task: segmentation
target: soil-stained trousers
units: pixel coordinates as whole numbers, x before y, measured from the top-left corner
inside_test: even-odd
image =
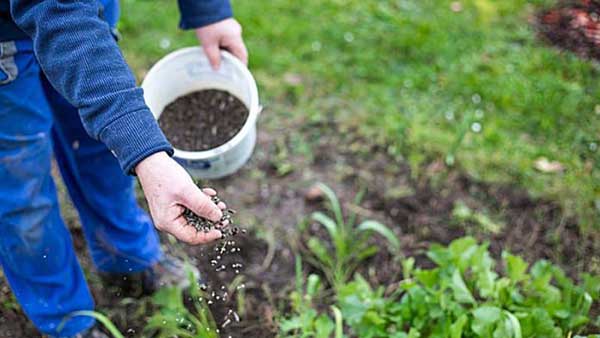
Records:
[[[51,175],[52,161],[54,157],[73,203],[78,211],[84,235],[97,271],[124,273],[143,271],[160,259],[161,254],[158,237],[149,217],[136,203],[133,177],[124,175],[117,161],[104,144],[90,138],[84,130],[76,109],[63,99],[50,85],[36,60],[30,40],[0,42],[0,264],[12,290],[24,311],[40,331],[53,337],[71,337],[93,325],[93,319],[85,317],[72,317],[59,332],[59,325],[75,310],[93,310],[95,304],[74,251],[70,233],[61,218],[56,189]]]

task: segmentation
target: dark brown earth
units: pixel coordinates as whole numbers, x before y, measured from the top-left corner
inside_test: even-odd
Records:
[[[596,0],[564,0],[559,2],[558,5],[550,9],[545,10],[538,14],[537,19],[537,24],[540,34],[551,43],[565,49],[570,50],[584,57],[600,60],[600,1]]]
[[[199,151],[212,149],[224,144],[236,135],[242,128],[249,114],[247,107],[237,98],[226,91],[216,90],[201,90],[184,96],[177,99],[165,108],[159,119],[159,124],[168,139],[175,148],[188,151]]]
[[[391,227],[400,238],[403,254],[415,256],[421,266],[431,265],[423,253],[433,241],[445,244],[468,233],[483,241],[489,241],[493,255],[498,258],[503,249],[522,255],[531,263],[539,259],[547,259],[561,266],[571,277],[576,278],[580,272],[600,273],[600,239],[596,231],[582,232],[575,219],[571,218],[554,202],[533,198],[523,189],[504,184],[488,184],[477,181],[456,169],[447,168],[442,161],[435,160],[413,172],[403,160],[390,157],[384,147],[372,145],[348,132],[340,132],[334,123],[317,124],[304,121],[282,121],[266,113],[263,119],[256,152],[248,165],[231,177],[211,182],[203,182],[203,186],[214,186],[229,206],[236,209],[235,222],[249,230],[248,234],[235,239],[242,252],[223,258],[227,264],[238,262],[245,266],[237,281],[246,285],[241,291],[234,287],[227,302],[215,303],[212,307],[217,322],[221,322],[228,309],[235,309],[243,320],[227,327],[222,337],[270,338],[276,336],[276,321],[289,305],[289,294],[294,288],[294,255],[298,252],[302,238],[297,231],[297,225],[315,210],[324,210],[325,206],[311,187],[318,181],[326,183],[336,191],[345,209],[354,211],[363,219],[375,219]],[[128,337],[138,337],[150,312],[147,300],[119,297],[103,288],[91,267],[77,220],[72,214],[65,218],[73,229],[77,251],[89,278],[100,311],[108,314]],[[237,275],[230,269],[218,273],[210,264],[211,247],[187,247],[165,239],[166,247],[174,254],[187,257],[199,267],[212,288],[229,287]],[[0,333],[18,332],[4,337],[38,337],[16,305],[3,305],[10,301],[4,280],[0,279]],[[401,279],[400,267],[384,249],[361,267],[360,271],[370,282],[386,286]],[[457,222],[451,213],[459,201],[504,225],[496,234],[476,224]],[[356,205],[352,202],[355,194],[364,187],[368,188],[363,203]],[[292,126],[296,126],[293,134],[288,132]],[[306,272],[311,271],[309,266],[303,266]],[[598,314],[598,303],[593,310]],[[243,304],[238,303],[242,293]]]

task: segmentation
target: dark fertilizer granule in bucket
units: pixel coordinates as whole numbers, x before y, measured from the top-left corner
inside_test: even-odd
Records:
[[[178,98],[165,108],[159,119],[159,124],[165,135],[175,148],[187,151],[200,151],[212,149],[224,144],[232,138],[241,130],[247,119],[249,114],[248,108],[236,97],[225,91],[212,89],[193,92],[187,95]]]

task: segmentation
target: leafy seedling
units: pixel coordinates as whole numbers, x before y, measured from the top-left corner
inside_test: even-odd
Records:
[[[486,214],[472,209],[465,204],[464,202],[459,200],[455,204],[452,213],[452,217],[454,221],[461,224],[466,223],[470,223],[475,225],[480,228],[483,232],[497,234],[501,232],[505,228],[505,224],[496,221]]]
[[[479,338],[508,338],[541,337],[555,338],[574,337],[581,333],[587,324],[591,322],[590,313],[593,302],[598,300],[595,286],[591,287],[592,294],[588,293],[593,277],[583,276],[583,285],[577,285],[559,268],[542,259],[530,267],[521,257],[506,252],[502,254],[502,269],[496,269],[496,262],[490,254],[487,244],[479,244],[472,236],[454,240],[449,246],[432,245],[426,255],[438,266],[430,269],[416,268],[414,258],[406,258],[403,263],[404,279],[392,294],[386,295],[383,287],[372,288],[366,280],[359,275],[353,281],[342,286],[337,292],[338,305],[349,328],[357,337],[385,338],[389,337],[450,338],[472,337]]]
[[[200,287],[193,273],[190,270],[188,273],[190,284],[189,292],[194,306],[194,311],[190,311],[184,304],[182,290],[176,287],[168,287],[160,289],[152,298],[152,302],[159,309],[148,321],[144,329],[145,334],[152,337],[159,338],[169,338],[173,337],[188,338],[219,338],[219,330],[206,301],[206,296]]]

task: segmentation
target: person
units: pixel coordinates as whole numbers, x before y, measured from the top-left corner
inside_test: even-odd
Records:
[[[80,217],[84,234],[95,267],[106,276],[142,276],[136,279],[150,288],[186,280],[182,262],[161,252],[158,237],[154,227],[192,245],[210,242],[220,237],[220,231],[198,232],[181,217],[185,207],[215,222],[221,218],[224,204],[216,205],[209,198],[217,192],[211,189],[200,190],[183,168],[170,157],[173,151],[144,102],[143,95],[119,50],[114,32],[119,13],[118,0],[0,0],[0,264],[12,290],[27,316],[41,332],[52,337],[105,337],[90,317],[74,317],[61,324],[73,311],[94,309],[94,302],[75,254],[69,232],[60,216],[56,190],[51,174],[51,160],[55,158],[68,191]],[[247,53],[241,34],[241,27],[233,17],[230,5],[226,0],[178,0],[181,15],[180,28],[194,29],[213,67],[219,69],[220,49],[227,49],[246,63]],[[152,220],[136,203],[133,176],[137,176],[148,203]]]

